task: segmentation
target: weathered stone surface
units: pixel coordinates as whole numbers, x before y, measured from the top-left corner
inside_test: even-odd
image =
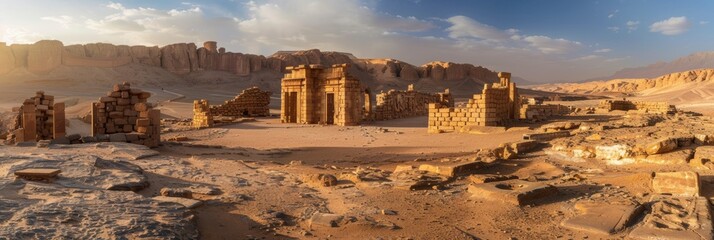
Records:
[[[608,235],[617,233],[630,226],[637,220],[644,209],[641,205],[636,204],[616,203],[590,202],[577,202],[574,207],[577,215],[564,221],[562,224],[564,227],[579,231],[585,231],[598,234]]]
[[[198,69],[198,60],[196,48],[195,44],[191,43],[178,43],[165,46],[161,48],[161,59],[162,67],[167,70],[174,73],[181,74],[185,74],[189,73]]]
[[[181,205],[186,208],[191,209],[195,208],[201,205],[203,201],[191,199],[179,197],[158,196],[152,198],[155,199],[153,200],[164,202],[168,202],[177,204]]]
[[[310,219],[310,226],[336,227],[338,227],[340,222],[343,220],[344,216],[336,214],[326,213],[321,213],[317,212],[319,213],[314,213]]]
[[[337,185],[337,179],[334,175],[328,174],[308,174],[303,177],[304,182],[316,187],[329,187]]]
[[[649,144],[645,147],[646,152],[650,155],[666,153],[674,150],[678,147],[676,139],[672,138],[663,138],[665,139],[660,139],[653,142]]]
[[[536,182],[531,182],[520,180],[509,180],[504,181],[469,185],[468,192],[472,194],[472,197],[477,198],[494,201],[501,201],[522,206],[531,204],[543,198],[557,194],[557,188],[547,184]]]
[[[58,67],[62,64],[62,60],[63,46],[62,42],[55,40],[41,40],[30,46],[28,50],[27,61],[27,70],[36,73],[46,73]]]
[[[419,168],[420,171],[425,171],[434,173],[449,177],[452,177],[469,173],[474,170],[484,166],[485,162],[475,161],[455,161],[453,162],[448,162],[428,163],[420,165]]]
[[[660,173],[655,173],[652,182],[653,191],[658,194],[670,194],[676,196],[699,196],[700,190],[699,175],[695,172],[658,172]]]
[[[651,198],[652,205],[651,212],[645,218],[642,224],[636,227],[628,234],[628,238],[635,239],[664,239],[685,240],[700,239],[702,240],[714,238],[713,232],[711,211],[709,201],[703,197],[680,197],[656,195]]]
[[[475,175],[470,175],[468,178],[470,182],[475,183],[485,183],[503,181],[515,179],[518,179],[518,177],[513,175],[504,175],[484,174],[473,174]]]
[[[27,168],[25,169],[19,170],[14,172],[15,175],[22,178],[31,179],[49,179],[57,176],[61,171],[60,169],[48,168]]]

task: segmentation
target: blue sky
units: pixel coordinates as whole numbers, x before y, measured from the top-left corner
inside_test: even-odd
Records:
[[[9,43],[29,43],[42,39],[57,39],[69,44],[104,42],[119,44],[165,45],[170,43],[215,40],[229,51],[270,55],[276,50],[315,49],[351,52],[361,58],[395,58],[417,65],[436,60],[471,63],[499,71],[509,71],[520,77],[539,82],[573,81],[610,75],[618,69],[671,60],[694,52],[714,50],[713,15],[714,1],[696,0],[688,1],[612,0],[587,1],[583,0],[519,1],[488,0],[476,1],[394,0],[279,0],[232,1],[104,0],[25,0],[7,4],[0,11],[0,40]]]

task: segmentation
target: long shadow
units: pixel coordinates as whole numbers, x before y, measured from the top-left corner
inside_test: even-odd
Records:
[[[567,201],[573,199],[580,197],[589,195],[598,192],[604,188],[603,186],[588,184],[580,184],[582,185],[566,186],[557,186],[558,194],[548,197],[534,201],[534,204],[539,205],[543,205],[561,202]]]

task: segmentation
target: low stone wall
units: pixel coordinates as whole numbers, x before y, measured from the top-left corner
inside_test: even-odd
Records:
[[[273,93],[268,91],[263,91],[256,87],[252,87],[244,90],[237,96],[233,99],[227,101],[222,105],[211,106],[210,111],[211,115],[230,116],[263,117],[270,116],[269,109],[270,97]]]
[[[656,102],[634,101],[636,102],[625,100],[604,100],[599,103],[598,108],[609,111],[618,110],[627,111],[632,110],[636,110],[645,112],[650,113],[660,113],[664,114],[669,113],[676,111],[676,107],[673,105],[671,105],[667,102]]]
[[[13,110],[17,115],[15,119],[15,123],[7,137],[9,143],[43,140],[49,140],[66,136],[65,123],[65,107],[64,103],[54,103],[54,96],[49,95],[45,95],[43,91],[38,91],[34,97],[25,100],[22,106]]]
[[[92,135],[98,139],[104,138],[101,135],[109,134],[109,140],[113,142],[126,142],[154,147],[158,146],[160,142],[161,123],[160,122],[160,110],[151,108],[153,107],[147,102],[151,94],[140,90],[131,88],[129,83],[115,84],[113,90],[108,92],[107,96],[100,98],[98,102],[92,103]]]
[[[535,104],[529,104],[523,105],[520,109],[520,119],[536,119],[540,120],[542,119],[546,119],[552,116],[558,116],[567,114],[571,112],[571,108],[562,105],[556,104],[547,104],[543,105]]]
[[[413,85],[409,85],[408,91],[403,91],[391,90],[385,93],[383,92],[376,95],[376,106],[374,114],[374,120],[381,120],[398,119],[402,118],[427,115],[429,111],[428,104],[431,103],[438,103],[442,106],[453,107],[453,98],[448,89],[444,92],[435,94],[419,92],[413,90]]]
[[[510,100],[509,87],[497,86],[492,87],[487,84],[483,90],[483,94],[475,94],[468,102],[465,107],[450,107],[437,103],[433,104],[429,104],[429,111],[428,132],[433,133],[459,131],[462,127],[479,126],[501,126],[505,120],[510,119],[509,113],[512,109],[513,104]]]

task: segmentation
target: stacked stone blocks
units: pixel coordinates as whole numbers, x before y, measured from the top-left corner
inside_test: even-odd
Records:
[[[214,123],[210,105],[209,104],[208,100],[202,99],[200,100],[194,100],[194,103],[192,125],[195,128],[204,128],[213,127]]]
[[[40,140],[49,140],[63,137],[66,135],[65,118],[65,103],[55,103],[54,96],[47,95],[42,91],[38,91],[34,97],[25,100],[21,107],[14,109],[17,114],[13,128],[7,138],[8,142],[32,142]]]
[[[268,91],[263,91],[256,87],[252,87],[242,91],[240,94],[233,99],[227,101],[222,105],[210,106],[212,115],[229,116],[264,117],[270,115],[269,110],[270,97],[272,93]]]
[[[129,83],[115,84],[112,91],[108,92],[106,96],[91,104],[92,110],[92,130],[91,134],[98,139],[106,139],[102,136],[108,135],[110,141],[115,142],[126,142],[154,147],[158,146],[160,142],[160,134],[161,128],[160,115],[160,111],[152,108],[152,105],[147,101],[151,94],[135,88],[131,88]]]
[[[667,102],[653,102],[639,101],[617,100],[604,100],[599,103],[598,108],[603,109],[608,111],[619,110],[625,111],[634,110],[646,112],[651,113],[656,113],[665,114],[674,112],[676,109],[674,105],[671,105]]]

